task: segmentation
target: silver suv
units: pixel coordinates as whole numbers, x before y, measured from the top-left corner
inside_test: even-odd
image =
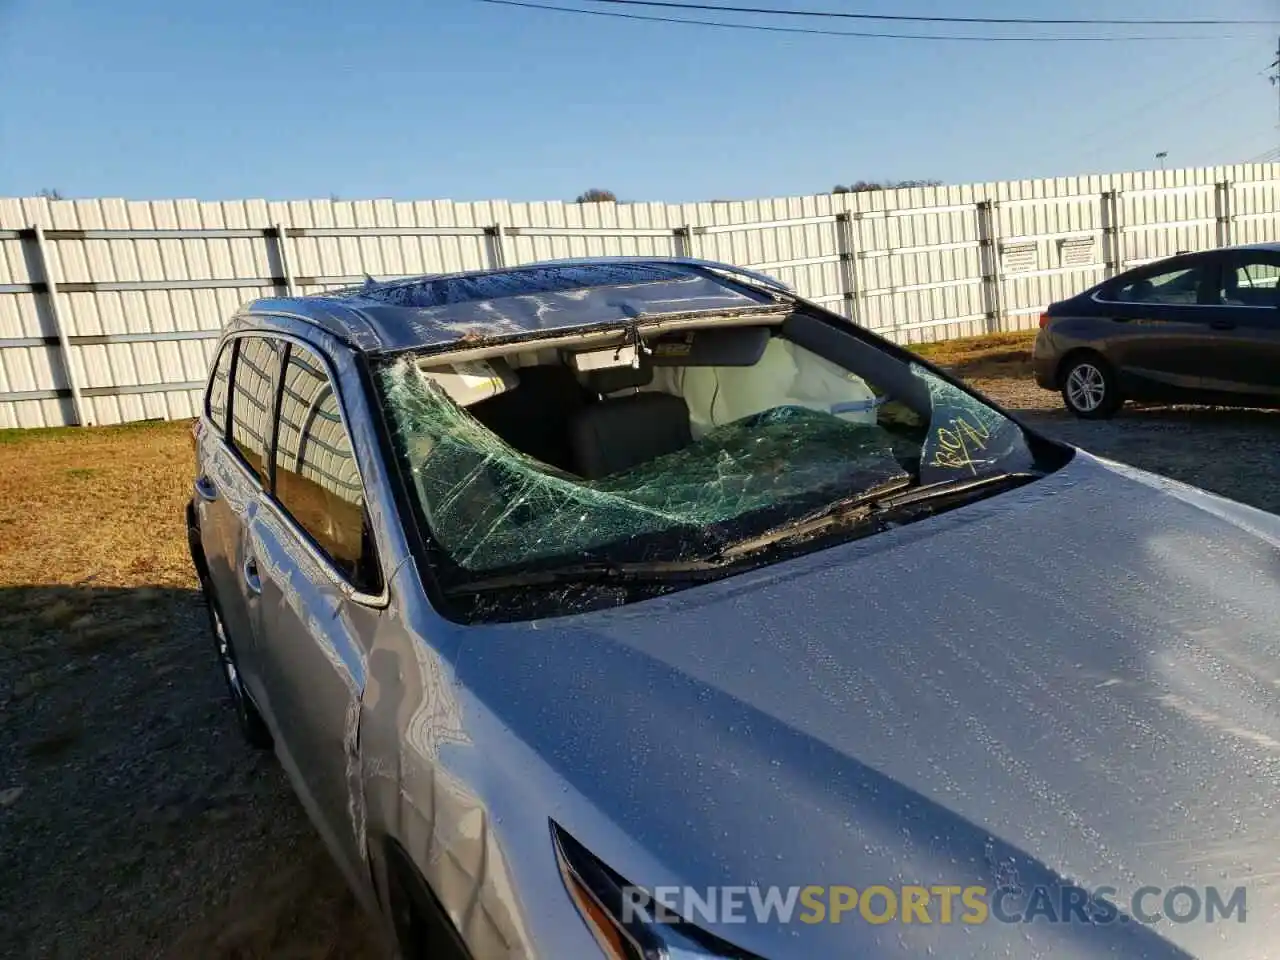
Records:
[[[195,435],[198,467],[186,525],[231,698],[248,741],[274,749],[334,858],[402,957],[707,958],[1048,954],[1173,956],[1224,936],[1220,928],[1126,925],[864,922],[848,891],[919,884],[913,908],[944,916],[928,890],[993,888],[1014,866],[1025,887],[1077,894],[1065,875],[1101,884],[1219,870],[1161,843],[1156,815],[1206,783],[1235,785],[1197,815],[1202,835],[1217,822],[1247,850],[1245,812],[1268,807],[1270,781],[1242,779],[1220,733],[1116,675],[1177,640],[1177,610],[1217,609],[1216,637],[1230,634],[1234,671],[1279,636],[1275,606],[1215,603],[1216,584],[1258,582],[1278,522],[1048,441],[930,365],[767,278],[725,265],[678,259],[602,259],[384,282],[319,296],[255,301],[236,314],[220,342]],[[1201,578],[1194,549],[1165,567],[1142,547],[1156,533],[1213,543]],[[1127,737],[1092,733],[1112,715],[1145,734],[1141,778],[1127,776],[1136,755]],[[1221,673],[1183,662],[1211,685]]]

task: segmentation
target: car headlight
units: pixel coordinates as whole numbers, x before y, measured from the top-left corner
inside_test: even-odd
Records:
[[[740,949],[680,918],[675,918],[667,911],[660,922],[654,921],[654,911],[636,910],[637,889],[593,855],[554,821],[551,826],[558,865],[567,890],[589,928],[609,960],[763,960],[756,955]]]

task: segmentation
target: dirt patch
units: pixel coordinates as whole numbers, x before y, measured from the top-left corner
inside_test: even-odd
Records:
[[[191,481],[191,447],[186,423],[86,430],[0,432],[0,923],[8,956],[62,958],[372,958],[380,955],[371,930],[309,823],[273,757],[248,750],[234,728],[187,554],[181,516]],[[1280,513],[1280,414],[1166,407],[1124,410],[1114,421],[1090,424],[1067,416],[1057,395],[1039,389],[1025,377],[1030,335],[1018,334],[925,346],[928,356],[970,378],[982,390],[1044,431],[1093,451]]]

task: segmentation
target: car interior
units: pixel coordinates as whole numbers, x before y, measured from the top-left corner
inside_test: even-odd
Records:
[[[780,336],[769,326],[722,326],[680,331],[633,343],[590,350],[561,349],[525,350],[474,361],[425,367],[422,371],[480,423],[512,447],[544,463],[589,481],[611,476],[687,447],[716,427],[782,406],[822,411],[847,422],[875,425],[886,398],[864,379]]]

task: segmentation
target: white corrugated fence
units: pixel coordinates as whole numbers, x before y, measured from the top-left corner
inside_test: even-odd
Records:
[[[1043,306],[1130,266],[1185,250],[1280,239],[1280,164],[1256,164],[733,202],[603,204],[421,201],[167,201],[0,199],[0,428],[90,424],[194,416],[218,331],[240,304],[254,297],[310,293],[361,280],[519,264],[542,259],[602,255],[684,255],[729,262],[774,274],[853,321],[903,343],[1032,327]]]

